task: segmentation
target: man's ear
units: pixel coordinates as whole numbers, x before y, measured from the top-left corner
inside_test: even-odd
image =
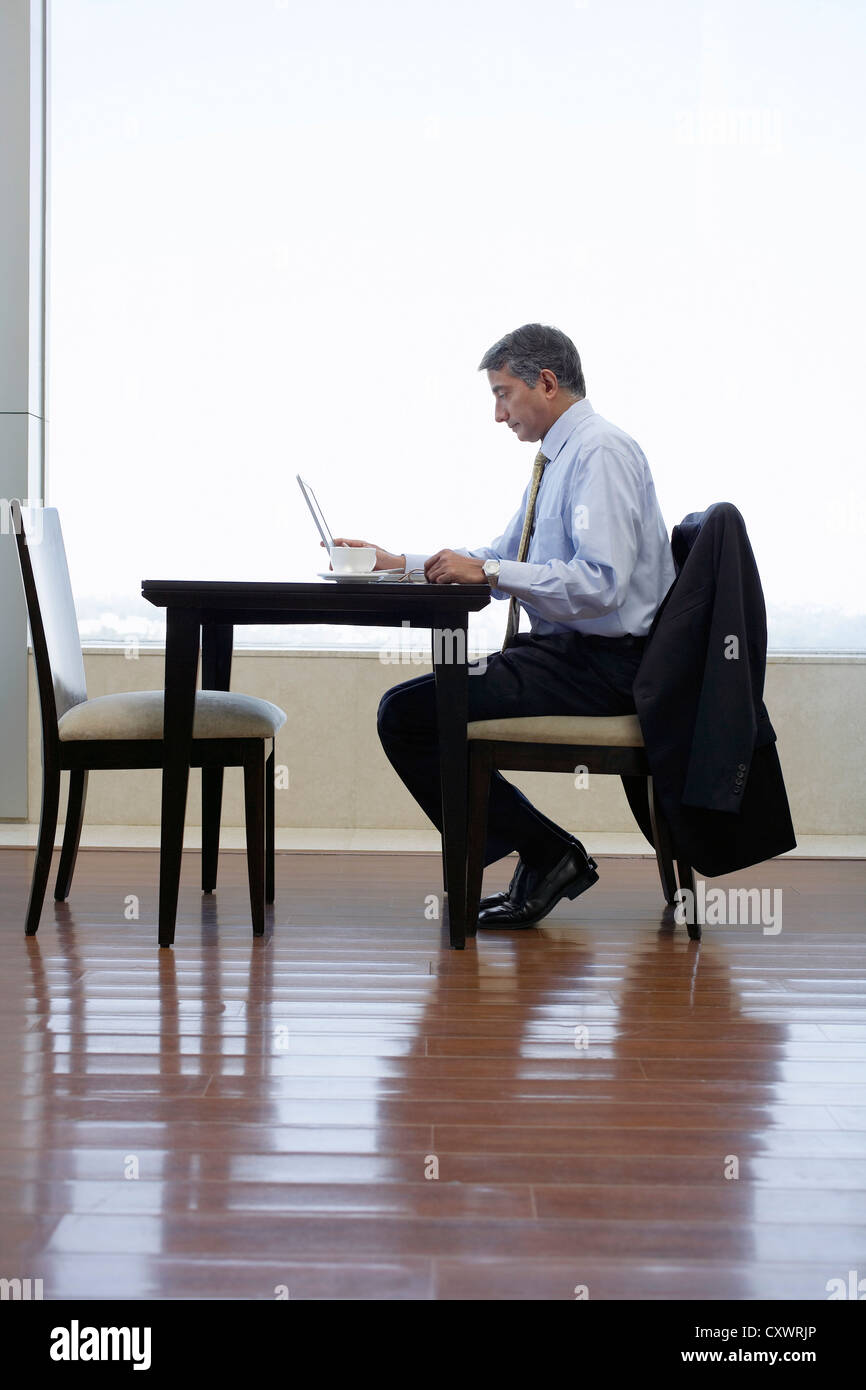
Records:
[[[543,384],[545,394],[548,398],[554,396],[558,389],[558,380],[554,372],[549,369],[542,369],[540,376],[541,381]]]

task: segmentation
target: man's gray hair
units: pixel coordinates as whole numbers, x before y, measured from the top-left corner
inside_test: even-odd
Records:
[[[542,369],[553,371],[562,389],[577,397],[585,397],[585,383],[579,355],[574,344],[564,333],[553,327],[535,323],[525,325],[506,335],[492,346],[484,355],[478,369],[488,371],[505,369],[531,387],[535,387]]]

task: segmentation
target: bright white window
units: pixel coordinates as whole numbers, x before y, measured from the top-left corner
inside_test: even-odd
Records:
[[[284,0],[65,0],[51,5],[50,502],[60,507],[85,639],[159,638],[161,614],[139,599],[143,577],[307,578],[325,566],[293,477],[300,469],[315,485],[334,529],[400,550],[483,544],[500,532],[518,504],[535,453],[493,423],[493,401],[477,363],[494,339],[529,319],[556,323],[577,341],[593,406],[633,435],[647,454],[668,525],[721,499],[744,512],[765,587],[773,649],[866,650],[861,403],[864,379],[864,7],[769,0],[551,0],[541,8],[519,0],[369,0]],[[238,633],[239,641],[378,646],[389,633],[304,629]],[[494,646],[505,620],[499,603],[474,624],[479,642]]]

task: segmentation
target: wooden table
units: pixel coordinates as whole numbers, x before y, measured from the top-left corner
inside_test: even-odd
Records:
[[[162,785],[159,927],[159,946],[174,944],[199,652],[202,657],[202,688],[229,690],[234,628],[239,625],[330,624],[334,625],[431,628],[442,774],[443,870],[451,947],[462,949],[465,943],[467,804],[467,616],[490,603],[489,585],[434,585],[386,582],[335,583],[327,580],[299,583],[146,580],[141,587],[144,599],[166,610],[165,702],[164,721],[165,758]],[[214,770],[203,779],[203,864],[218,845],[222,774]]]

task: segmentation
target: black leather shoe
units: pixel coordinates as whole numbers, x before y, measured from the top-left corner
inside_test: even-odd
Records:
[[[587,855],[579,841],[574,840],[572,844],[554,867],[544,877],[531,873],[526,895],[522,903],[506,903],[489,908],[479,914],[477,927],[491,929],[517,929],[531,926],[546,917],[564,896],[572,900],[598,881],[597,862]]]
[[[522,859],[519,859],[517,866],[507,889],[482,898],[479,904],[479,912],[510,902],[515,903],[522,902],[525,894],[528,869]]]

